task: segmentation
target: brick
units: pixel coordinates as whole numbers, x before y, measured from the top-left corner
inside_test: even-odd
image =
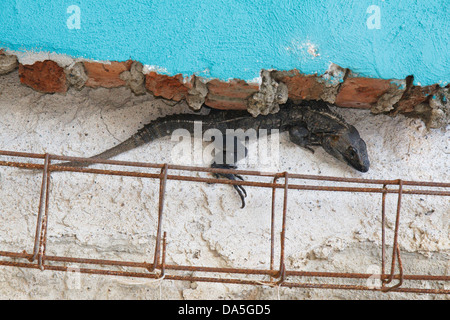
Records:
[[[97,62],[84,62],[86,72],[88,79],[85,84],[85,86],[95,88],[99,87],[110,88],[125,86],[126,82],[120,78],[120,74],[125,71],[129,71],[131,67],[132,61],[128,60],[130,61],[120,62],[114,61],[109,64],[105,64]]]
[[[242,80],[234,79],[226,82],[214,79],[207,83],[208,93],[205,100],[205,104],[210,107],[218,109],[245,110],[247,109],[247,100],[255,93],[259,91],[259,86],[255,84],[249,84]]]
[[[180,101],[186,98],[189,89],[183,82],[183,78],[181,74],[173,76],[164,75],[158,74],[155,72],[151,72],[146,75],[145,86],[147,90],[151,92],[154,96],[161,97],[167,99],[176,101]]]
[[[348,78],[342,85],[336,99],[335,104],[341,107],[360,108],[367,108],[369,109],[377,103],[379,98],[389,91],[391,88],[391,80],[378,79],[370,78],[357,77],[353,78]]]
[[[67,85],[66,76],[63,68],[56,63],[50,60],[46,60],[42,62],[36,62],[32,65],[19,65],[19,76],[21,83],[29,86],[38,91],[46,93],[65,92],[67,91]]]
[[[285,83],[288,89],[288,93],[289,99],[296,101],[307,100],[320,100],[323,94],[325,89],[325,85],[319,76],[315,75],[308,75],[302,74],[297,70],[287,71],[275,72],[273,77],[278,81]]]

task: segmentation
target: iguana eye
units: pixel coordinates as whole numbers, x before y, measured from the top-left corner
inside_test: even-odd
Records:
[[[351,158],[355,158],[357,155],[356,149],[352,147],[349,147],[348,149],[348,153]]]
[[[332,135],[331,138],[333,141],[338,141],[339,140],[339,136],[337,135]]]

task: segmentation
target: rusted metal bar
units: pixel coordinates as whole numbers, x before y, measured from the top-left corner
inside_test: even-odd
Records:
[[[46,154],[27,153],[23,152],[10,151],[4,150],[0,150],[0,155],[5,156],[18,157],[29,158],[40,159],[44,159],[46,156]]]
[[[251,285],[263,285],[272,286],[277,285],[272,282],[269,282],[254,280],[227,278],[201,277],[196,277],[187,275],[169,275],[165,274],[164,279],[169,280],[189,281],[208,282],[232,284]],[[288,282],[285,281],[279,285],[283,287],[298,288],[336,289],[356,290],[379,291],[383,290],[380,288],[375,288],[359,285],[349,285],[310,283]],[[157,274],[109,270],[78,268],[75,272],[90,274],[143,278],[151,278],[156,279],[162,277]],[[444,289],[405,288],[395,288],[390,291],[395,292],[414,293],[437,294],[450,294],[450,290]],[[38,269],[39,267],[35,264],[4,261],[0,261],[0,265],[24,268]],[[63,266],[46,265],[46,270],[51,271],[60,271],[67,272],[69,267]],[[328,277],[336,278],[336,275],[330,273]],[[368,274],[363,277],[367,278],[374,275]],[[170,266],[166,265],[165,270],[169,269]],[[49,255],[45,259],[50,260]],[[212,272],[219,272],[218,269]],[[195,269],[192,271],[200,271]],[[347,276],[352,274],[346,274]],[[98,261],[102,262],[103,260]]]
[[[284,190],[283,207],[282,224],[282,228],[280,236],[280,260],[278,278],[279,276],[279,281],[277,281],[277,285],[281,285],[285,281],[286,275],[285,270],[286,272],[285,261],[285,249],[286,227],[287,214],[288,198],[288,185],[289,187],[288,176],[289,176],[288,172],[284,172],[285,186]]]
[[[275,230],[275,206],[276,188],[272,188],[272,198],[271,217],[271,227],[270,256],[270,269],[273,270],[274,264],[274,250]],[[275,177],[273,180],[274,185],[279,177]]]
[[[374,184],[380,185],[384,184],[389,185],[398,185],[398,180],[394,179],[389,180],[373,179],[350,178],[326,176],[295,174],[290,174],[290,178],[294,179],[341,182],[351,183]],[[107,164],[128,167],[136,167],[162,169],[165,164],[158,164],[143,162],[136,162],[88,158],[51,155],[53,160],[72,161],[88,162],[98,164]],[[173,165],[169,165],[167,169],[174,170],[197,172],[222,173],[238,174],[250,176],[259,176],[274,177],[279,173],[246,170],[226,169],[204,167]],[[77,167],[68,167],[55,164],[49,167],[51,171],[60,171],[83,172],[101,174],[108,174],[108,172],[129,174],[132,176],[140,172],[94,169],[96,170],[91,172],[92,169]],[[420,186],[450,188],[450,183],[422,181],[414,181],[402,180],[403,186]],[[18,152],[4,151],[0,150],[0,155],[19,157],[25,157],[39,159],[45,158],[45,154],[26,153]],[[8,166],[13,166],[31,169],[43,169],[43,165],[39,164],[1,161],[0,165]],[[240,181],[234,181],[230,184],[240,184],[246,182]],[[157,174],[148,176],[150,178],[157,178]],[[277,185],[276,188],[284,188],[284,185]],[[264,185],[264,187],[273,187],[268,185]],[[205,182],[202,179],[197,182]],[[447,197],[448,193],[443,194]]]
[[[284,189],[284,184],[280,184],[269,182],[257,182],[251,181],[229,180],[214,178],[207,178],[190,176],[174,175],[168,175],[167,180],[198,182],[246,186],[268,188],[275,188]],[[61,167],[54,165],[49,166],[49,171],[63,171],[85,173],[119,176],[124,176],[142,178],[151,178],[155,179],[159,178],[159,174],[155,173],[156,174],[141,172],[97,169],[88,168],[68,167]],[[392,189],[384,190],[381,188],[357,187],[321,186],[313,185],[306,185],[290,184],[288,188],[295,190],[324,191],[333,191],[359,193],[392,193],[398,194],[398,190]],[[418,195],[450,196],[450,191],[410,189],[404,189],[401,194]],[[37,164],[29,164],[9,162],[4,162],[0,161],[0,166],[3,165],[24,168],[43,169],[43,165]],[[449,188],[450,184],[444,183],[437,183],[423,182],[423,185],[417,181],[410,181],[409,185],[414,186],[432,186],[444,188]],[[205,172],[226,172],[227,169],[203,168]],[[242,175],[248,174],[246,170],[231,170],[227,173],[238,173]],[[382,183],[391,184],[391,180],[378,180]],[[361,183],[358,179],[354,179],[353,183]],[[173,166],[168,166],[168,169],[172,169]],[[271,176],[266,174],[258,176]]]
[[[270,259],[270,269],[273,270],[274,266],[274,251],[275,243],[274,245],[275,237],[275,216],[276,218],[275,209],[275,202],[276,192],[277,188],[273,187],[275,188],[272,188],[272,197],[271,218],[271,238]],[[281,174],[277,174],[273,179],[273,184],[275,184],[282,175]]]
[[[381,273],[384,277],[385,273],[385,262],[386,256],[385,247],[386,237],[385,233],[386,221],[386,214],[385,210],[386,204],[386,192],[382,192],[382,202],[381,223],[381,228],[382,246],[381,251],[382,249],[381,266]],[[383,190],[386,191],[386,184],[383,184]]]
[[[205,168],[109,160],[105,160],[14,152],[0,150],[0,155],[33,159],[44,159],[44,164],[4,161],[0,161],[1,166],[43,170],[43,179],[41,190],[34,250],[32,254],[0,251],[0,256],[15,259],[28,259],[31,263],[38,257],[38,264],[12,261],[0,261],[0,265],[61,271],[67,271],[67,267],[50,264],[45,262],[61,263],[76,262],[74,263],[108,266],[142,268],[153,271],[159,268],[161,273],[134,272],[81,268],[79,272],[86,273],[151,278],[160,278],[176,280],[243,284],[309,288],[364,290],[448,294],[450,290],[401,287],[405,281],[450,281],[450,276],[416,275],[404,275],[398,240],[402,194],[412,194],[450,196],[450,191],[440,190],[404,189],[405,185],[421,187],[450,188],[450,183],[394,180],[379,180],[301,175],[284,173],[263,173],[256,171]],[[158,218],[154,260],[153,264],[143,262],[119,261],[66,257],[46,256],[50,184],[50,172],[62,171],[160,179]],[[161,239],[164,202],[167,180],[214,183],[272,188],[271,245],[269,270],[234,268],[220,268],[193,266],[166,265],[166,231]],[[382,193],[382,269],[379,277],[382,281],[380,288],[371,288],[367,286],[290,282],[286,281],[287,277],[339,278],[352,279],[367,279],[378,275],[358,273],[311,272],[286,270],[285,262],[285,241],[286,235],[288,190],[310,190],[334,192]],[[387,194],[397,194],[398,196],[391,269],[390,274],[385,274],[385,204]],[[242,175],[268,177],[274,179],[270,182],[236,181],[168,174],[169,169],[192,172],[233,173]],[[51,164],[52,160],[71,161],[78,161],[144,168],[160,169],[161,173],[152,173],[132,171],[69,167]],[[275,200],[276,189],[284,189],[284,197],[282,223],[280,237],[280,265],[278,270],[274,270]],[[220,274],[256,275],[275,277],[277,281],[266,281],[213,277],[194,277],[190,275],[177,275],[167,274],[167,271],[178,272],[202,272]],[[289,179],[382,185],[382,188],[370,187],[348,187],[292,184]],[[397,284],[388,288],[386,284],[391,283],[394,279],[398,280]],[[285,178],[284,184],[276,183],[281,176]],[[387,185],[398,185],[397,189],[388,189]],[[399,273],[395,274],[396,259],[398,263]],[[162,258],[160,254],[162,242]]]
[[[154,258],[154,262],[152,268],[148,271],[154,271],[159,262],[161,238],[162,226],[163,211],[164,207],[164,201],[166,189],[166,185],[168,172],[168,164],[165,164],[163,168],[161,169],[161,173],[159,179],[160,179],[159,196],[158,219],[157,233],[156,240]]]
[[[50,174],[49,167],[51,163],[51,156],[46,154],[46,159],[48,164],[45,175],[46,176],[45,193],[45,198],[44,215],[42,221],[41,233],[40,240],[40,247],[38,255],[38,264],[40,269],[44,271],[44,263],[47,241],[48,217],[49,202],[50,188]]]
[[[43,208],[46,202],[46,185],[48,181],[47,179],[50,156],[46,153],[43,171],[41,188],[39,206],[38,213],[38,217],[36,226],[36,230],[34,248],[33,256],[30,259],[31,262],[35,260],[39,252],[39,248],[40,244],[43,214]]]
[[[279,271],[267,270],[249,269],[219,268],[192,266],[165,265],[165,267],[157,266],[168,270],[207,272],[214,273],[268,275],[274,276]],[[141,263],[93,259],[85,259],[64,257],[46,256],[46,260],[51,261],[65,262],[81,264],[90,264],[107,265],[127,267],[139,267],[146,268],[149,264]],[[298,271],[286,271],[286,276],[315,277],[358,279],[367,279],[376,275],[371,274],[351,273],[316,272]],[[93,269],[80,268],[79,272],[97,274],[133,277],[156,278],[161,277],[161,275],[135,272],[129,272]],[[430,281],[450,281],[450,276],[410,275],[405,275],[403,280]],[[450,294],[450,290],[442,289],[400,288],[395,288],[390,291],[401,292],[429,293],[444,294]],[[21,267],[28,268],[39,268],[36,264],[14,262],[4,261],[0,261],[0,265]],[[209,280],[198,280],[202,281],[228,283],[238,283],[246,280],[239,280],[215,278],[210,277]],[[5,256],[28,259],[31,255],[24,253],[20,253],[0,252],[0,256]],[[315,287],[315,284],[288,283],[284,282],[280,286],[295,287]],[[187,276],[177,276],[165,275],[165,279],[195,281],[196,280]],[[47,265],[45,270],[66,271],[67,267],[60,267]],[[241,283],[244,284],[250,284],[259,285],[263,284],[272,286],[277,284],[270,282],[252,281],[252,283]],[[345,285],[348,289],[361,290],[374,290],[363,286],[351,286]],[[319,287],[333,289],[337,285],[318,284]],[[380,287],[374,291],[383,291]],[[393,277],[398,280],[398,275]],[[383,279],[383,275],[378,275]]]
[[[211,273],[244,274],[247,275],[259,275],[276,276],[279,270],[257,269],[236,268],[224,267],[226,268],[215,267],[176,265],[166,264],[164,269],[174,271],[198,272]],[[73,257],[54,256],[46,255],[46,261],[82,264],[94,264],[106,266],[129,267],[147,269],[149,263],[141,262],[135,262],[114,260],[94,259],[77,258]],[[388,275],[365,273],[350,273],[310,271],[302,271],[286,270],[286,276],[293,277],[308,277],[331,278],[362,279],[367,279],[375,276],[385,280],[390,276]],[[403,275],[404,280],[413,281],[450,281],[450,275],[443,275],[439,276],[433,275]],[[10,252],[0,251],[0,256],[18,259],[28,259],[32,255],[25,252]],[[19,262],[0,261],[0,264],[5,263],[13,264]],[[394,279],[399,279],[399,275],[394,275]],[[159,264],[156,268],[161,268],[163,264]],[[28,265],[37,265],[31,263]]]
[[[165,271],[166,249],[166,232],[164,232],[163,237],[163,250],[162,254],[161,269],[160,277],[161,279],[165,277]]]
[[[400,250],[398,242],[398,238],[400,219],[402,192],[403,187],[402,180],[398,180],[399,189],[397,203],[396,219],[395,223],[394,234],[393,246],[391,267],[391,271],[389,276],[387,280],[382,280],[382,284],[384,292],[390,291],[398,287],[402,284],[403,280],[402,275],[403,277],[403,268],[400,254]],[[397,257],[398,262],[400,278],[397,284],[389,288],[385,286],[392,282],[394,276],[395,268],[395,263]]]

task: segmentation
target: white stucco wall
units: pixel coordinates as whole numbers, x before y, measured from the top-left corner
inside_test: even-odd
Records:
[[[165,114],[189,111],[183,103],[173,106],[162,100],[156,100],[149,95],[135,97],[127,88],[70,90],[67,94],[44,95],[20,84],[15,73],[0,78],[0,149],[28,152],[86,156],[94,155],[129,137],[145,123]],[[158,181],[62,173],[52,174],[47,254],[151,262],[157,217]],[[167,263],[230,267],[268,268],[268,253],[270,234],[270,190],[263,191],[248,187],[247,207],[241,210],[239,198],[230,186],[169,182],[163,230],[168,232],[168,248]],[[289,198],[286,261],[289,270],[353,272],[370,272],[380,259],[380,195],[291,192]],[[290,143],[285,135],[281,136],[279,167],[271,169],[296,173],[372,178],[401,178],[407,180],[448,181],[449,173],[450,134],[444,130],[428,130],[421,121],[400,116],[393,118],[383,115],[373,116],[367,111],[338,109],[340,113],[359,130],[366,142],[371,156],[371,170],[365,174],[353,171],[318,148],[313,154]],[[0,298],[36,299],[41,298],[135,298],[139,299],[200,298],[248,299],[367,298],[398,298],[441,299],[446,297],[428,295],[322,290],[292,289],[168,281],[158,282],[152,280],[86,275],[81,275],[75,280],[65,273],[4,267],[0,267]],[[400,235],[399,239],[406,273],[445,275],[449,273],[449,201],[446,197],[414,196],[404,195]],[[0,167],[0,250],[32,252],[41,177],[39,173]],[[171,150],[175,143],[166,138],[121,155],[117,159],[160,163],[171,162]],[[395,207],[395,195],[389,198],[388,240],[391,240]],[[441,283],[431,288],[444,288]]]

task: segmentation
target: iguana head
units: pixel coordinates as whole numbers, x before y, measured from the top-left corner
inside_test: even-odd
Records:
[[[356,128],[352,126],[348,126],[347,128],[339,130],[336,134],[327,135],[323,138],[322,147],[330,154],[339,160],[343,161],[357,170],[363,172],[368,172],[370,165],[370,163],[365,142],[361,138]]]

